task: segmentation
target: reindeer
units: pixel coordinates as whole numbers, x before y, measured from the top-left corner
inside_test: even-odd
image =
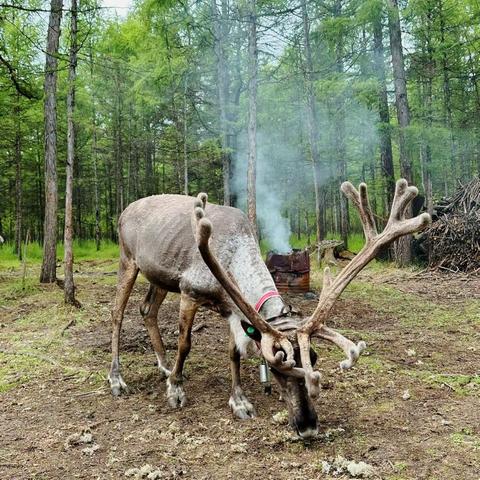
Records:
[[[366,240],[364,247],[334,279],[327,266],[324,271],[323,286],[317,307],[311,316],[304,318],[292,311],[282,300],[261,256],[255,235],[246,216],[239,209],[207,203],[207,195],[203,193],[196,198],[177,195],[157,195],[135,201],[126,208],[119,220],[120,260],[116,298],[112,316],[112,363],[108,377],[113,395],[119,395],[126,385],[120,373],[119,352],[119,339],[124,310],[139,271],[151,282],[148,292],[140,309],[157,358],[159,371],[167,380],[167,401],[172,408],[183,407],[186,403],[183,368],[191,346],[191,333],[195,312],[202,305],[218,313],[229,322],[230,329],[229,350],[232,380],[232,386],[229,404],[234,415],[240,419],[255,417],[255,409],[242,391],[240,372],[240,358],[246,356],[249,343],[267,361],[288,408],[290,424],[303,439],[317,434],[317,416],[312,402],[320,393],[320,373],[314,369],[317,356],[311,346],[312,339],[317,338],[332,342],[344,351],[347,358],[340,363],[341,370],[351,368],[365,348],[365,342],[354,343],[326,325],[333,306],[342,292],[358,273],[376,256],[380,249],[402,236],[421,230],[430,223],[430,216],[425,213],[413,218],[405,218],[406,210],[419,191],[404,180],[398,180],[389,220],[384,230],[378,233],[369,203],[366,184],[362,183],[357,191],[349,181],[342,184],[341,189],[359,212]],[[180,292],[180,310],[178,348],[173,370],[168,369],[165,349],[158,327],[157,314],[167,292]]]

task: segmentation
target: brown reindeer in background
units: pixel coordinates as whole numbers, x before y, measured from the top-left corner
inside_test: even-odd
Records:
[[[360,214],[366,240],[365,246],[335,278],[325,269],[323,287],[317,307],[311,317],[303,318],[292,313],[277,293],[273,280],[262,259],[255,236],[247,218],[239,209],[207,203],[207,194],[201,194],[196,198],[177,195],[159,195],[138,200],[127,207],[119,219],[120,259],[116,300],[112,315],[112,362],[109,379],[113,395],[117,395],[127,387],[120,374],[119,353],[119,339],[124,310],[139,270],[149,280],[150,286],[141,311],[157,357],[160,372],[167,377],[167,400],[172,407],[183,407],[187,401],[183,386],[183,367],[191,346],[191,332],[195,313],[201,305],[220,313],[229,323],[231,333],[229,343],[232,378],[232,388],[229,404],[235,416],[243,420],[255,416],[254,408],[243,393],[240,378],[240,357],[245,355],[250,343],[268,362],[281,390],[288,409],[290,424],[303,439],[317,434],[317,417],[312,400],[318,396],[320,389],[320,373],[314,370],[316,355],[310,345],[312,337],[327,340],[342,348],[346,356],[339,366],[343,369],[351,368],[365,347],[364,341],[356,344],[325,325],[332,307],[344,289],[360,271],[376,256],[380,249],[400,237],[425,228],[431,220],[427,213],[406,220],[405,212],[418,191],[404,180],[398,180],[389,220],[383,232],[378,233],[368,200],[366,184],[361,184],[358,191],[348,182],[342,184],[341,190],[352,202]],[[180,324],[177,356],[172,370],[168,370],[163,342],[158,327],[157,318],[158,310],[168,291],[180,293]]]

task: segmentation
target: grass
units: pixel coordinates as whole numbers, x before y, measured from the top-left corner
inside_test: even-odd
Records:
[[[315,234],[309,238],[303,234],[299,237],[295,234],[291,234],[289,242],[291,247],[294,249],[303,249],[310,245],[315,243],[316,239]],[[356,253],[360,251],[364,244],[364,238],[363,234],[359,233],[353,233],[348,236],[348,248],[351,252]],[[262,239],[260,243],[261,252],[264,257],[267,252],[271,250],[271,247],[266,239]],[[329,232],[326,236],[326,240],[339,240],[339,236]]]
[[[480,301],[472,299],[454,308],[425,299],[413,294],[402,292],[390,286],[373,284],[360,280],[356,280],[349,285],[343,295],[347,298],[358,299],[374,308],[380,314],[400,320],[403,326],[414,326],[423,325],[427,327],[441,327],[462,324],[480,325]]]
[[[458,446],[466,446],[474,450],[480,450],[480,436],[474,434],[472,430],[468,428],[463,428],[460,432],[456,432],[450,435],[450,439],[452,443]]]
[[[407,376],[418,379],[437,388],[444,388],[446,387],[450,389],[460,396],[465,396],[469,395],[478,396],[480,391],[480,377],[474,375],[454,374],[442,374],[419,370],[403,370],[401,373]]]
[[[40,367],[42,361],[36,357],[24,355],[20,352],[16,352],[15,354],[9,354],[0,352],[0,393],[6,392],[14,388],[18,385],[25,384],[33,377],[35,373]]]
[[[63,291],[56,285],[39,286],[37,277],[38,267],[30,270],[26,280],[27,290],[21,290],[21,279],[0,277],[0,307],[4,307],[7,312],[16,317],[13,322],[9,322],[0,331],[0,393],[8,391],[18,386],[27,384],[33,380],[45,377],[53,370],[59,370],[65,375],[75,377],[79,382],[89,380],[85,387],[98,386],[104,383],[104,371],[95,371],[83,366],[88,364],[89,353],[69,346],[70,330],[64,331],[66,325],[74,318],[76,328],[81,327],[93,321],[103,318],[104,312],[95,301],[86,303],[81,310],[63,304]],[[78,282],[81,289],[87,278]],[[103,280],[102,276],[97,282]]]
[[[100,251],[96,250],[95,240],[76,240],[73,247],[75,260],[110,260],[113,258],[118,258],[119,249],[116,243],[109,241],[102,241]],[[18,268],[22,263],[14,252],[14,248],[13,244],[7,243],[0,247],[0,271],[6,269]],[[42,246],[36,242],[32,242],[27,245],[26,256],[26,260],[28,265],[41,263],[43,254]],[[63,243],[57,244],[57,260],[62,262],[64,254]]]
[[[9,301],[16,300],[20,298],[28,295],[32,295],[39,291],[39,284],[38,279],[31,277],[27,277],[24,282],[21,278],[13,278],[6,282],[0,282],[0,306],[4,304]]]

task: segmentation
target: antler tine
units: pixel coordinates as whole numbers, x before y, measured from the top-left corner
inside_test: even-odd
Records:
[[[408,185],[405,179],[399,179],[396,184],[394,199],[393,199],[389,222],[402,221],[405,217],[405,213],[408,206],[412,199],[418,195],[418,189],[413,186],[408,186]]]
[[[361,183],[358,192],[350,182],[344,182],[341,186],[342,192],[350,199],[357,209],[360,215],[366,239],[368,241],[374,238],[377,234],[377,230],[374,217],[369,203],[367,186],[365,183]]]
[[[197,199],[201,201],[202,203],[203,209],[205,209],[208,198],[208,195],[204,192],[202,192],[197,195]]]
[[[431,216],[427,213],[423,213],[418,216],[406,219],[405,216],[408,208],[411,202],[418,194],[418,188],[408,185],[405,179],[399,179],[396,184],[395,195],[392,204],[391,212],[385,230],[381,233],[385,236],[385,240],[381,243],[388,243],[404,235],[413,233],[426,227],[431,221]]]
[[[204,207],[206,204],[207,197],[205,193],[200,193],[194,203],[194,218],[196,225],[196,240],[201,255],[206,264],[214,276],[222,286],[240,310],[262,334],[261,345],[261,350],[264,357],[271,365],[280,370],[292,370],[295,364],[293,347],[286,336],[269,325],[251,305],[246,301],[235,282],[227,273],[220,264],[211,250],[209,245],[209,241],[213,230],[213,226],[209,219],[205,217]],[[294,369],[296,375],[303,374],[300,369]]]
[[[360,341],[357,345],[350,340],[334,330],[323,325],[321,325],[314,333],[315,336],[325,339],[333,343],[342,349],[348,357],[340,363],[340,368],[343,370],[351,368],[356,362],[359,357],[366,347],[366,342]]]
[[[320,382],[321,376],[319,372],[314,370],[311,364],[310,351],[310,333],[298,330],[297,335],[297,339],[300,351],[300,356],[304,373],[307,391],[310,397],[315,398],[320,394]]]
[[[333,282],[333,278],[329,267],[325,267],[324,272],[322,286],[322,288],[320,296],[320,302],[327,295],[330,288]]]

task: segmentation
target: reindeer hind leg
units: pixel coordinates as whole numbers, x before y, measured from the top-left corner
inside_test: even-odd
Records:
[[[112,360],[111,367],[108,378],[113,396],[119,396],[122,390],[127,390],[127,386],[124,381],[120,373],[119,348],[120,333],[125,309],[139,270],[135,263],[132,259],[121,258],[118,274],[117,290],[116,292],[115,305],[112,311]]]

